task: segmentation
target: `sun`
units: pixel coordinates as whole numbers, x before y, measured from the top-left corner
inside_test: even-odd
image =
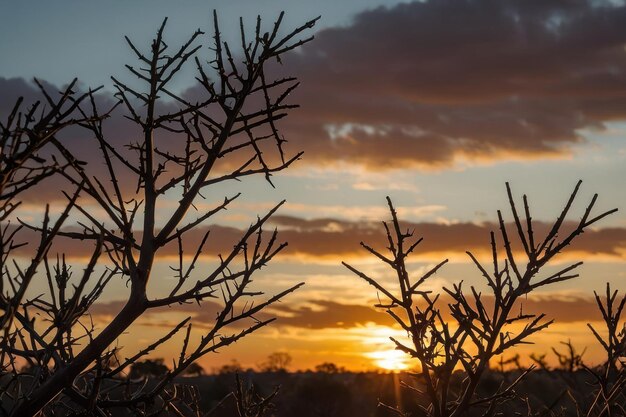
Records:
[[[393,348],[393,344],[390,339],[398,341],[401,343],[408,343],[406,332],[400,329],[386,326],[378,326],[371,324],[365,325],[366,334],[362,341],[363,344],[367,346],[365,356],[371,360],[376,367],[389,371],[397,372],[411,368],[412,363],[410,357],[402,351]]]
[[[399,350],[393,349],[389,349],[387,350],[383,350],[371,352],[367,355],[373,360],[374,364],[380,368],[390,371],[399,371],[408,369],[410,366],[407,355],[403,352]]]

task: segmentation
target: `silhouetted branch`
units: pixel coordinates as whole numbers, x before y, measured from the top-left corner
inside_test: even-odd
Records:
[[[180,47],[173,49],[165,42],[165,18],[147,52],[125,39],[138,61],[138,66],[125,66],[136,83],[112,77],[118,101],[103,111],[92,89],[82,94],[75,94],[76,79],[56,99],[39,84],[48,109],[35,116],[42,106],[37,103],[22,114],[20,98],[4,123],[0,123],[0,222],[18,214],[21,194],[55,173],[76,188],[61,215],[52,220],[47,208],[42,224],[1,225],[0,305],[2,312],[0,367],[10,378],[0,379],[0,411],[9,416],[55,415],[73,412],[94,415],[109,415],[110,410],[123,408],[142,415],[165,412],[175,415],[197,415],[197,394],[177,386],[175,378],[204,354],[222,349],[273,321],[256,315],[300,287],[302,282],[268,297],[252,287],[252,276],[287,246],[279,241],[277,231],[264,232],[263,228],[282,202],[251,224],[229,251],[217,255],[219,265],[196,281],[197,265],[211,237],[210,230],[205,233],[187,265],[183,246],[186,234],[206,224],[239,197],[239,193],[190,219],[190,215],[214,184],[260,174],[271,184],[271,175],[287,168],[303,154],[286,155],[278,121],[298,105],[286,101],[299,82],[293,77],[270,79],[264,68],[271,61],[313,39],[300,39],[300,33],[313,26],[317,18],[281,35],[282,14],[265,36],[258,18],[253,39],[247,39],[242,25],[240,57],[221,38],[216,12],[211,57],[204,63],[199,40],[204,32],[197,30]],[[119,349],[112,347],[117,339],[147,311],[176,303],[201,303],[209,297],[219,306],[215,320],[196,344],[192,339],[192,321],[188,318],[129,358],[118,360]],[[174,367],[155,381],[137,383],[124,376],[127,369],[185,328],[185,335]],[[90,309],[114,277],[125,281],[129,288],[122,307],[102,329],[91,320]],[[156,278],[152,267],[165,245],[178,245],[178,263],[171,269],[175,282],[165,296],[149,296],[148,283]],[[62,239],[78,240],[94,247],[83,273],[75,277],[63,254],[52,263],[48,255],[53,242]],[[81,161],[59,133],[70,125],[90,134],[105,172],[94,174],[92,164]],[[139,140],[121,147],[108,136],[106,121],[118,110],[142,131]],[[189,62],[196,62],[198,85],[206,97],[194,102],[176,93],[169,85]],[[16,240],[21,229],[41,236],[29,266],[14,260],[14,251],[23,245]],[[262,416],[274,397],[245,399],[240,384],[237,396],[243,417]],[[27,296],[29,285],[43,263],[49,294]],[[26,377],[16,369],[23,360],[34,370],[35,377]],[[179,197],[174,210],[159,221],[164,206],[174,197]],[[71,211],[80,227],[63,228]],[[43,158],[42,147],[50,147],[52,158]]]
[[[420,370],[416,375],[426,390],[418,396],[425,397],[430,406],[425,411],[425,415],[441,417],[466,415],[472,407],[484,408],[484,415],[493,415],[501,404],[514,396],[514,389],[534,367],[524,370],[518,379],[507,385],[500,386],[493,394],[481,398],[477,397],[477,388],[491,361],[515,346],[529,343],[529,337],[552,324],[543,314],[523,313],[520,299],[537,288],[575,278],[578,274],[573,273],[583,262],[577,262],[543,278],[538,275],[546,265],[588,227],[615,211],[610,210],[591,218],[591,212],[597,197],[593,197],[577,227],[558,241],[558,236],[563,234],[561,228],[579,190],[580,181],[570,196],[564,208],[542,241],[535,236],[527,198],[523,197],[525,220],[520,217],[510,187],[506,185],[508,198],[514,221],[516,235],[523,250],[524,259],[519,261],[501,212],[497,211],[501,243],[504,253],[504,264],[500,260],[499,251],[494,232],[490,236],[493,272],[489,271],[471,252],[466,252],[485,280],[493,301],[492,306],[485,305],[483,294],[471,286],[468,296],[461,283],[442,288],[452,299],[449,308],[453,323],[447,323],[437,306],[438,296],[430,297],[431,291],[422,291],[422,287],[448,260],[441,262],[420,277],[410,278],[405,261],[422,239],[412,239],[413,232],[403,232],[396,211],[389,198],[387,200],[392,220],[390,225],[383,221],[390,257],[365,244],[361,244],[366,250],[391,268],[396,276],[397,287],[393,288],[345,263],[347,268],[376,289],[388,301],[378,303],[376,307],[383,308],[409,334],[410,346],[391,337],[396,347],[418,361]],[[459,391],[451,389],[452,373],[461,368],[466,372]],[[507,328],[516,323],[524,323],[523,327],[514,334]],[[390,410],[402,415],[401,410],[386,406]],[[514,312],[519,304],[519,312]]]

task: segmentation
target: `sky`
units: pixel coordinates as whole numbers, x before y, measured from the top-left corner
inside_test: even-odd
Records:
[[[584,183],[569,220],[577,222],[594,193],[599,194],[596,210],[620,209],[587,232],[559,258],[557,264],[584,259],[579,278],[542,289],[527,301],[526,308],[545,313],[556,322],[519,353],[545,352],[570,338],[593,363],[599,352],[585,323],[598,321],[592,291],[603,291],[605,283],[626,292],[626,66],[626,6],[618,1],[437,0],[408,2],[366,0],[320,1],[167,1],[55,2],[11,2],[0,0],[0,114],[4,118],[18,96],[37,99],[33,77],[59,88],[78,76],[81,90],[104,85],[103,101],[113,88],[109,76],[131,79],[123,65],[134,62],[123,35],[146,47],[165,16],[168,20],[165,35],[170,45],[179,45],[197,28],[203,29],[201,57],[210,55],[211,11],[216,8],[226,40],[237,40],[239,15],[251,26],[258,13],[268,25],[285,10],[285,31],[319,15],[314,41],[285,56],[276,74],[297,76],[302,83],[289,99],[302,105],[279,124],[289,152],[305,151],[300,161],[272,178],[273,188],[261,177],[214,187],[197,209],[207,210],[228,195],[243,193],[229,210],[187,238],[191,249],[208,227],[214,236],[198,270],[212,270],[218,253],[254,220],[284,198],[287,202],[270,221],[290,246],[255,279],[255,285],[269,296],[301,281],[306,285],[266,313],[279,319],[266,328],[200,362],[208,370],[235,359],[245,366],[255,367],[274,351],[286,351],[293,357],[292,370],[309,368],[326,361],[357,370],[403,366],[387,337],[402,334],[387,316],[373,309],[377,292],[341,265],[344,260],[392,284],[390,272],[358,246],[361,240],[383,249],[385,233],[380,221],[389,219],[385,198],[390,195],[402,220],[424,240],[408,263],[415,277],[447,257],[451,261],[427,284],[436,292],[461,281],[485,291],[486,285],[464,251],[486,255],[499,208],[510,222],[505,182],[509,182],[516,197],[528,195],[534,218],[544,230],[557,217],[579,178]],[[197,338],[215,317],[215,306],[209,302],[203,309],[186,305],[171,306],[144,316],[118,343],[133,353],[166,333],[181,317],[194,316]],[[41,217],[44,202],[58,202],[64,185],[53,182],[35,196],[28,196],[19,214],[22,219],[34,221]],[[97,323],[105,323],[120,310],[126,289],[124,282],[115,282],[92,312]],[[172,249],[158,257],[150,290],[156,295],[171,288]],[[173,84],[179,93],[192,98],[198,93],[193,66],[182,71]],[[120,119],[112,118],[112,143],[121,146],[134,136]],[[84,245],[68,243],[63,248],[79,271],[89,254]],[[176,356],[177,338],[154,355],[165,357]],[[79,153],[98,162],[89,145],[76,144]],[[162,219],[177,203],[173,197],[163,208]],[[35,282],[33,292],[45,292],[45,285]]]

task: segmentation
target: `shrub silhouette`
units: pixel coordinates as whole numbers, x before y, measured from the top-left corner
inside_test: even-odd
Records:
[[[486,296],[473,287],[466,291],[460,282],[443,290],[453,299],[449,306],[452,322],[445,321],[437,302],[439,296],[423,289],[424,283],[438,271],[448,260],[443,261],[420,277],[410,277],[405,261],[423,239],[414,239],[412,231],[404,231],[391,200],[387,200],[392,219],[390,224],[383,222],[387,238],[389,256],[361,242],[362,247],[389,267],[396,277],[397,286],[393,288],[382,285],[380,279],[374,278],[343,262],[346,267],[375,288],[382,299],[376,306],[385,310],[408,334],[409,344],[391,338],[396,347],[417,360],[420,368],[416,375],[415,395],[424,399],[420,412],[427,416],[442,417],[467,415],[477,408],[485,415],[493,415],[501,405],[515,397],[515,388],[533,368],[526,369],[513,381],[495,386],[486,394],[479,392],[479,385],[484,381],[493,361],[517,345],[527,343],[528,337],[548,327],[553,322],[546,320],[545,315],[525,312],[521,309],[519,301],[538,288],[578,277],[574,270],[583,263],[576,262],[553,273],[541,274],[549,262],[590,226],[617,210],[613,209],[596,215],[592,214],[597,195],[592,198],[580,220],[571,231],[563,230],[563,225],[581,185],[579,180],[560,214],[544,238],[536,235],[527,198],[523,196],[523,221],[520,215],[508,183],[506,185],[509,204],[514,221],[512,226],[505,223],[502,213],[498,210],[499,240],[493,231],[490,237],[492,256],[491,268],[484,265],[470,252],[466,252],[485,280],[493,301],[492,306],[486,303]],[[405,415],[400,405],[381,405],[399,415]],[[454,385],[456,369],[463,369],[463,378],[458,387]],[[522,329],[514,334],[510,329],[513,324],[523,325]],[[522,254],[523,260],[516,253],[517,247]],[[502,251],[504,259],[499,258]]]
[[[288,368],[292,361],[292,357],[288,353],[284,352],[274,352],[267,357],[266,361],[260,364],[259,368],[261,372],[286,372]]]
[[[164,363],[164,361],[161,357],[156,359],[147,359],[142,361],[138,361],[132,364],[130,368],[129,378],[134,379],[145,377],[160,377],[166,375],[169,371],[168,367]]]
[[[200,376],[205,375],[206,372],[202,366],[196,363],[192,363],[185,369],[184,373],[185,375],[196,376]]]
[[[208,231],[193,250],[190,262],[184,256],[186,237],[231,204],[240,194],[225,197],[222,203],[192,215],[203,194],[218,184],[261,174],[271,183],[271,175],[290,166],[302,154],[286,155],[277,122],[296,106],[285,101],[298,84],[294,77],[272,79],[265,72],[266,64],[312,39],[299,37],[316,23],[314,19],[290,31],[281,30],[282,14],[265,34],[259,18],[250,37],[241,25],[241,59],[236,63],[230,46],[222,40],[215,12],[214,44],[206,64],[197,42],[204,33],[197,30],[180,48],[171,48],[165,41],[165,19],[146,52],[126,38],[139,66],[127,66],[133,82],[112,78],[118,101],[111,105],[93,90],[78,95],[76,79],[57,97],[39,84],[43,101],[24,110],[21,98],[0,127],[0,210],[1,232],[0,345],[1,349],[0,408],[2,415],[18,416],[79,414],[106,415],[112,410],[144,414],[172,411],[196,415],[195,394],[178,388],[173,380],[205,353],[215,352],[273,321],[255,319],[255,314],[298,288],[301,283],[262,300],[261,293],[250,288],[251,277],[287,245],[278,241],[277,233],[264,233],[263,227],[282,202],[257,219],[226,252],[217,256],[217,267],[195,278],[192,273],[210,238]],[[167,334],[123,360],[113,342],[146,312],[175,303],[201,303],[214,298],[218,307],[214,324],[196,344],[192,343],[190,318],[182,321]],[[16,227],[8,222],[17,215],[24,193],[55,174],[74,188],[60,216],[53,216],[48,206],[41,225],[24,224]],[[138,371],[143,357],[181,332],[181,353],[170,370],[160,372],[156,382],[148,385],[128,383],[125,373],[128,368]],[[112,279],[128,283],[123,306],[102,329],[97,329],[88,314]],[[178,263],[173,268],[172,285],[165,294],[149,294],[148,284],[157,279],[152,272],[156,256],[171,245],[178,248]],[[60,239],[72,239],[94,249],[82,274],[74,275],[64,256],[54,257],[51,246]],[[195,62],[200,99],[192,101],[171,91],[171,82],[190,60]],[[107,119],[120,113],[137,129],[139,139],[120,144],[108,135]],[[64,141],[63,131],[82,132],[100,159],[95,163],[87,161]],[[46,296],[27,296],[30,284],[39,273],[51,292]],[[22,236],[38,236],[29,242],[31,261],[25,266],[17,262]],[[179,198],[174,210],[163,210],[163,204],[174,195]],[[80,228],[64,229],[70,215],[79,219]],[[19,371],[26,362],[29,373]],[[240,407],[242,415],[252,415]]]
[[[612,291],[610,286],[607,282],[604,302],[598,294],[594,292],[597,305],[601,313],[606,330],[606,335],[604,339],[591,324],[587,324],[599,344],[603,347],[606,357],[605,363],[593,368],[582,365],[593,377],[595,390],[592,394],[592,402],[586,407],[588,415],[608,416],[615,415],[626,415],[626,323],[622,317],[626,303],[626,293],[622,294],[622,299],[618,299],[618,290]]]
[[[329,362],[325,362],[323,363],[315,366],[315,371],[319,373],[330,374],[342,373],[347,372],[345,368],[341,366],[337,366],[335,363]]]

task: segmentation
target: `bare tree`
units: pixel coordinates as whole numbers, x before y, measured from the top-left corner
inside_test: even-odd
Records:
[[[73,203],[73,199],[54,223],[50,220],[48,206],[45,213],[44,226],[49,232],[41,235],[30,264],[16,271],[12,271],[5,269],[11,264],[12,254],[22,245],[15,242],[14,237],[20,232],[21,226],[16,226],[10,222],[11,217],[22,203],[21,195],[52,175],[68,168],[68,164],[46,156],[44,151],[57,133],[66,128],[88,120],[84,118],[76,118],[76,110],[81,102],[87,98],[90,93],[77,96],[73,90],[78,80],[74,79],[60,94],[59,98],[54,100],[47,94],[43,86],[37,81],[38,87],[47,100],[48,108],[39,101],[24,110],[23,98],[18,99],[5,122],[0,122],[0,221],[2,225],[0,232],[0,267],[3,275],[0,281],[0,306],[2,313],[0,328],[3,332],[2,342],[7,341],[7,331],[14,319],[14,314],[22,303],[25,293],[42,260],[46,256],[56,232],[63,224]]]
[[[237,410],[239,417],[262,417],[266,415],[274,408],[272,401],[278,393],[279,390],[277,386],[267,397],[261,396],[253,385],[244,386],[245,382],[241,380],[239,374],[236,374],[236,389],[234,394]]]
[[[605,416],[622,415],[626,414],[626,325],[622,319],[622,313],[626,304],[626,295],[618,300],[618,291],[613,291],[607,282],[605,299],[594,291],[596,303],[602,318],[604,329],[600,330],[588,323],[588,327],[606,354],[606,359],[601,363],[593,366],[586,363],[583,359],[586,347],[580,354],[571,341],[560,342],[565,348],[564,352],[551,347],[552,351],[556,356],[560,366],[552,370],[552,375],[567,385],[556,398],[550,399],[550,403],[544,405],[540,415],[560,416],[564,410],[578,417]],[[530,357],[543,371],[550,371],[545,359],[546,354],[538,355],[534,354]]]
[[[491,232],[492,273],[471,252],[467,253],[484,278],[489,289],[491,301],[473,286],[468,296],[461,283],[443,289],[451,299],[449,307],[452,320],[447,322],[438,306],[439,295],[423,289],[423,284],[439,270],[448,260],[443,261],[420,277],[414,278],[409,276],[405,261],[423,239],[412,240],[413,232],[403,231],[391,200],[387,199],[392,218],[391,226],[384,221],[390,257],[362,242],[364,248],[392,269],[399,285],[394,289],[382,285],[379,279],[374,278],[345,263],[346,267],[375,288],[383,300],[376,306],[385,310],[408,334],[411,343],[406,344],[392,338],[397,348],[419,361],[420,369],[416,375],[418,388],[415,394],[422,397],[427,405],[421,408],[424,415],[439,417],[466,415],[471,408],[480,408],[486,416],[494,415],[499,405],[512,397],[516,386],[532,368],[527,369],[512,383],[501,386],[488,396],[479,396],[476,391],[482,378],[493,360],[517,345],[527,343],[530,336],[548,327],[553,322],[545,319],[545,315],[524,312],[519,302],[535,289],[578,277],[574,270],[583,263],[577,262],[555,272],[540,275],[546,265],[588,227],[617,210],[611,210],[591,216],[598,195],[593,197],[580,220],[571,231],[563,230],[565,220],[580,187],[579,181],[563,209],[543,240],[539,239],[535,232],[526,195],[522,198],[525,221],[521,219],[508,183],[507,188],[508,198],[514,221],[513,226],[518,241],[514,249],[512,237],[500,211],[497,212],[501,238],[498,245],[495,233]],[[453,373],[459,368],[464,371],[464,377],[459,387],[454,385]],[[399,415],[405,415],[399,407],[385,406]],[[498,256],[500,244],[504,252],[504,262]],[[522,325],[521,330],[513,331],[512,324]],[[515,248],[525,257],[520,261]]]
[[[582,352],[578,352],[570,340],[566,342],[560,342],[560,344],[564,346],[565,350],[564,352],[558,351],[555,347],[551,347],[552,351],[557,358],[561,369],[567,372],[573,372],[579,369],[583,366],[583,356],[586,351],[586,347]]]
[[[268,356],[265,362],[259,364],[259,370],[262,372],[286,372],[287,368],[288,368],[292,361],[292,357],[286,352],[274,352]]]
[[[196,205],[215,185],[261,173],[271,185],[271,175],[290,166],[302,153],[287,155],[276,122],[297,106],[285,100],[298,84],[294,77],[275,79],[267,74],[267,64],[312,39],[299,36],[315,24],[316,18],[282,36],[282,13],[267,33],[262,30],[260,17],[250,34],[240,20],[241,51],[236,54],[222,38],[214,12],[215,33],[208,65],[200,58],[199,29],[179,49],[172,49],[164,42],[165,19],[146,53],[126,38],[140,65],[126,67],[137,80],[131,83],[112,78],[119,102],[102,111],[95,89],[77,97],[72,83],[57,99],[41,88],[50,110],[35,121],[37,105],[22,114],[19,100],[2,129],[2,221],[15,211],[23,191],[53,174],[63,177],[75,190],[60,217],[52,221],[47,211],[42,225],[21,224],[22,228],[41,237],[28,269],[24,270],[16,260],[15,249],[20,246],[15,227],[2,226],[2,376],[0,380],[1,414],[15,416],[52,415],[108,415],[128,409],[137,416],[166,411],[175,415],[197,415],[197,407],[187,400],[195,395],[177,388],[175,378],[202,356],[226,346],[270,323],[274,319],[256,319],[257,313],[303,285],[298,284],[263,300],[263,293],[251,288],[252,276],[287,245],[278,241],[276,230],[268,234],[262,228],[282,202],[251,224],[229,252],[219,256],[217,266],[199,277],[192,274],[210,236],[207,231],[189,259],[184,256],[185,235],[203,225],[240,196],[228,196],[213,208],[191,217]],[[189,317],[141,351],[122,359],[114,343],[119,336],[147,311],[177,303],[202,303],[209,298],[221,305],[211,329],[195,344]],[[181,331],[183,335],[181,351],[170,370],[149,384],[135,384],[125,375],[128,368]],[[129,289],[124,306],[104,328],[98,330],[88,312],[114,279],[128,282]],[[50,260],[51,240],[70,239],[93,243],[93,250],[84,271],[76,278],[63,256]],[[148,293],[148,283],[155,279],[153,269],[156,257],[169,245],[177,245],[178,255],[174,283],[166,295]],[[91,136],[106,172],[97,172],[68,146],[59,133],[68,126],[78,127]],[[106,119],[119,111],[140,130],[140,140],[119,146],[108,137]],[[189,61],[196,63],[198,87],[204,97],[194,101],[173,92],[168,86]],[[25,295],[37,273],[48,285],[50,294],[30,297]],[[178,194],[178,206],[161,221],[163,203]],[[55,157],[48,165],[37,155],[42,146],[51,146]],[[70,215],[80,219],[80,229],[62,227]],[[22,363],[28,364],[26,373],[19,370]],[[93,207],[106,214],[99,218]]]
[[[593,396],[593,400],[586,413],[586,417],[600,416],[626,415],[626,324],[622,319],[622,314],[626,305],[626,295],[622,296],[621,300],[617,299],[618,291],[612,291],[610,286],[607,282],[606,289],[605,301],[594,291],[596,301],[606,328],[606,338],[602,337],[598,331],[590,324],[587,325],[599,343],[603,348],[606,354],[606,361],[600,366],[593,368],[585,366],[588,372],[594,377],[596,388]]]

